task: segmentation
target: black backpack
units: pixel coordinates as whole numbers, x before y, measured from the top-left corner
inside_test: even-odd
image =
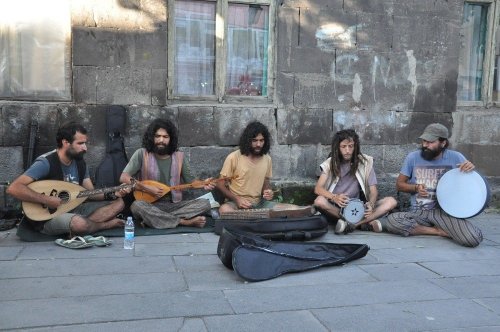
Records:
[[[106,112],[106,127],[107,141],[106,154],[104,158],[97,168],[95,174],[95,183],[96,188],[110,187],[120,185],[119,178],[123,170],[128,162],[128,158],[126,154],[124,143],[124,137],[126,121],[126,111],[123,106],[113,105],[108,108]]]

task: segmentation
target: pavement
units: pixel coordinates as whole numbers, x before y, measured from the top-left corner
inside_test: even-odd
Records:
[[[114,242],[110,247],[74,250],[61,247],[51,242],[39,243],[20,242],[13,230],[0,232],[0,330],[57,331],[331,331],[500,331],[500,213],[484,212],[471,220],[483,230],[485,240],[478,248],[464,248],[445,238],[426,236],[404,238],[388,234],[378,234],[358,231],[347,235],[335,235],[333,231],[314,241],[345,243],[367,243],[371,248],[367,256],[342,266],[324,267],[316,270],[286,275],[267,281],[251,283],[243,281],[232,271],[223,266],[216,254],[218,236],[211,233],[137,237],[135,250],[123,250],[123,238],[112,238]]]

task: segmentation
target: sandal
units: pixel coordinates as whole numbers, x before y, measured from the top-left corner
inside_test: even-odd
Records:
[[[86,242],[95,246],[102,247],[108,246],[112,244],[112,240],[108,240],[103,236],[94,237],[90,235],[87,235],[83,237]]]
[[[60,239],[56,239],[55,242],[58,245],[62,246],[66,248],[75,249],[79,249],[88,248],[93,246],[93,244],[86,242],[85,239],[79,236],[76,236],[68,240]]]

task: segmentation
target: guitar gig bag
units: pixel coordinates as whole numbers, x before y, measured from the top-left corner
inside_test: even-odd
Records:
[[[128,163],[128,159],[124,144],[124,138],[126,123],[126,112],[125,107],[117,105],[111,105],[106,112],[106,129],[107,139],[106,154],[104,158],[97,168],[95,175],[95,184],[96,188],[110,187],[120,185],[119,178],[123,170]]]
[[[275,242],[263,239],[255,235],[227,227],[223,229],[218,244],[217,253],[222,263],[229,269],[233,269],[238,276],[247,281],[261,281],[275,278],[283,274],[304,271],[326,266],[340,265],[365,256],[369,250],[369,246],[365,244],[328,243],[320,242]]]
[[[270,240],[290,241],[309,240],[322,236],[328,232],[328,221],[322,214],[313,216],[296,218],[275,218],[251,220],[242,220],[220,219],[215,219],[215,233],[221,235],[223,227],[229,227],[235,230],[252,233],[262,238]]]

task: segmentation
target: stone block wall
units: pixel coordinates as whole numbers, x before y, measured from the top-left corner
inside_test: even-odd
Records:
[[[417,138],[428,123],[441,122],[452,130],[451,143],[477,165],[478,170],[489,178],[496,191],[500,170],[497,156],[500,151],[499,133],[500,110],[495,108],[457,108],[456,96],[460,29],[463,2],[456,0],[373,0],[276,0],[274,88],[269,103],[236,102],[232,104],[211,101],[193,102],[169,100],[167,96],[168,7],[166,1],[72,0],[72,100],[58,103],[44,102],[0,101],[0,180],[9,181],[22,172],[27,160],[30,122],[35,118],[40,124],[37,140],[36,155],[54,148],[56,127],[66,119],[80,120],[88,129],[91,145],[86,159],[93,170],[105,155],[105,109],[112,104],[124,105],[127,109],[128,121],[126,147],[130,156],[140,146],[143,131],[153,118],[161,117],[173,120],[179,128],[181,148],[187,153],[194,173],[199,177],[216,176],[226,155],[236,147],[240,133],[249,121],[256,119],[266,124],[271,131],[274,180],[276,186],[312,188],[318,175],[318,165],[328,156],[332,134],[338,130],[352,127],[360,134],[363,151],[374,156],[381,195],[395,195],[395,179],[405,155],[417,147]]]

